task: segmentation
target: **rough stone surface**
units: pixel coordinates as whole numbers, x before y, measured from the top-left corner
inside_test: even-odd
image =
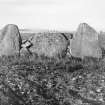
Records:
[[[105,32],[100,32],[98,39],[99,39],[99,43],[100,47],[104,49],[105,51]]]
[[[58,55],[62,56],[65,55],[65,51],[67,50],[68,42],[67,40],[62,34],[58,33],[42,33],[44,34],[40,33],[36,35],[35,35],[32,41],[33,46],[30,48],[30,51],[33,53],[37,53],[39,56],[42,55],[49,57],[57,57]]]
[[[88,56],[90,57],[101,58],[102,56],[102,52],[100,47],[99,46],[98,37],[98,33],[91,27],[87,24],[85,23],[81,23],[83,24],[80,24],[75,35],[75,37],[72,41],[71,46],[71,50],[72,56],[77,57],[79,57],[84,58],[85,56],[88,57]]]
[[[102,57],[105,57],[105,32],[100,32],[99,35],[98,39],[99,41],[99,45],[102,51]]]
[[[12,24],[9,24],[7,25],[1,30],[0,35],[0,56],[5,55],[7,56],[12,55],[17,53],[18,55],[21,47],[21,39],[18,27],[17,26]]]

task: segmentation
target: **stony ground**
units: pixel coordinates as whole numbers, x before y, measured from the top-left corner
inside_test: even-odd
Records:
[[[5,64],[5,60],[1,63],[0,70],[0,105],[104,105],[105,103],[105,70],[104,64],[101,65],[100,63],[95,60],[91,59],[90,60],[82,61],[79,59],[70,59],[66,60],[63,62],[56,63],[52,62],[46,62],[48,63],[43,62],[39,62],[33,61],[28,62],[24,60],[24,62],[22,61],[18,61],[14,62],[10,59],[11,60],[6,60]]]

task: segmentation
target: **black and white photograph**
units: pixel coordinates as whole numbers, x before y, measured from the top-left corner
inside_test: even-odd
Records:
[[[105,12],[105,0],[0,0],[0,105],[105,105]]]

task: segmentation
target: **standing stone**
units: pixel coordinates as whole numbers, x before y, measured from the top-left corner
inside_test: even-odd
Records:
[[[7,25],[1,30],[0,35],[0,56],[4,55],[9,56],[10,55],[19,54],[21,46],[21,38],[18,27],[17,26],[12,24],[9,24]]]
[[[59,33],[40,33],[36,35],[35,35],[32,41],[33,46],[30,48],[30,51],[33,53],[37,53],[39,56],[42,55],[52,58],[52,57],[55,58],[59,56],[57,55],[64,56],[67,54],[65,53],[67,49],[68,43],[67,39],[61,34]]]
[[[81,24],[80,24],[78,28],[76,33],[75,34],[74,40],[73,38],[71,45],[71,50],[72,56],[77,57],[83,58],[86,57],[90,57],[101,58],[102,56],[102,52],[100,46],[99,48],[98,37],[98,33],[91,27],[87,24],[85,23]]]

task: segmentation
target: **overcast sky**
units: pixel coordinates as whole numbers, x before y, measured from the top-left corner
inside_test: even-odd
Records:
[[[0,28],[4,27],[4,25],[9,24],[17,24],[19,27],[20,28],[44,29],[55,30],[67,30],[69,31],[76,30],[79,24],[83,22],[85,22],[92,26],[93,27],[98,31],[102,30],[105,31],[105,0],[0,0]]]

